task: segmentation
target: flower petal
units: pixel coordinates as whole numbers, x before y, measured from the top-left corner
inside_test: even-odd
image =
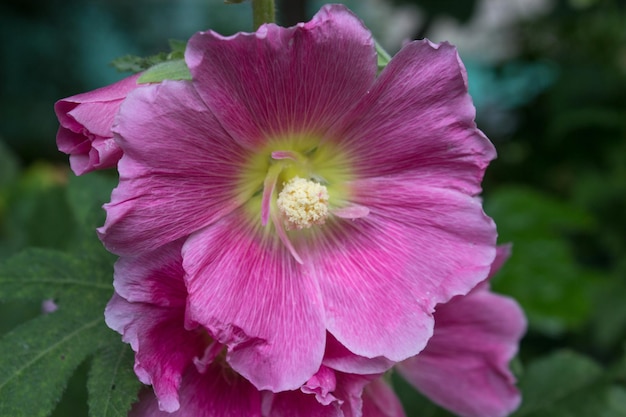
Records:
[[[336,379],[335,372],[326,366],[321,366],[317,373],[306,382],[301,388],[301,392],[308,394],[314,394],[318,402],[324,405],[328,405],[337,400],[331,393],[336,389]]]
[[[116,140],[125,153],[119,164],[120,184],[113,192],[111,202],[105,205],[107,218],[104,226],[98,230],[107,249],[117,254],[135,256],[192,233],[220,218],[243,202],[241,197],[235,194],[239,168],[245,156],[242,149],[231,140],[197,95],[190,83],[182,81],[165,82],[140,88],[131,93],[121,107],[114,130],[119,135]]]
[[[103,137],[111,137],[111,128],[115,115],[119,109],[120,103],[133,89],[137,88],[137,80],[141,74],[137,74],[126,78],[108,86],[102,87],[98,89],[76,95],[57,101],[54,106],[57,117],[62,126],[74,132],[80,133],[86,128],[95,135]]]
[[[108,168],[114,166],[122,156],[122,151],[113,140],[112,125],[121,103],[130,91],[138,87],[136,81],[140,74],[137,74],[126,78],[114,84],[95,90],[60,100],[55,103],[55,112],[60,123],[57,135],[57,145],[60,151],[70,155],[70,163],[73,171],[79,175],[98,169]]]
[[[435,45],[426,40],[412,42],[405,46],[391,61],[378,78],[371,90],[355,108],[341,120],[329,136],[330,140],[335,140],[352,156],[355,169],[360,176],[369,177],[384,176],[409,172],[413,179],[424,185],[454,188],[473,195],[480,192],[480,185],[486,166],[495,156],[494,146],[476,127],[474,122],[475,110],[467,90],[466,74],[455,48],[446,43]]]
[[[318,402],[315,396],[310,394],[305,394],[298,390],[294,391],[287,391],[276,394],[270,394],[264,399],[267,405],[264,408],[263,417],[345,417],[340,408],[340,404],[336,401],[328,405],[324,405]]]
[[[288,391],[268,395],[264,397],[264,416],[273,417],[361,417],[363,388],[376,376],[365,376],[335,373],[334,377],[329,378],[327,374],[334,371],[322,368],[320,373],[325,374],[325,388],[333,387],[332,398],[330,403],[321,402],[319,392],[315,391],[316,395],[308,394],[305,386],[302,390]]]
[[[183,248],[184,267],[187,272],[188,304],[188,319],[206,327],[214,338],[229,347],[228,361],[234,369],[248,379],[259,389],[267,389],[275,392],[298,388],[308,380],[320,367],[324,350],[325,334],[322,303],[318,286],[315,280],[302,274],[291,254],[275,236],[269,236],[247,223],[242,213],[236,212],[188,239]]]
[[[323,364],[335,370],[347,373],[362,375],[381,373],[385,372],[394,366],[395,362],[389,360],[383,357],[368,358],[356,355],[339,343],[333,335],[328,333],[326,341],[326,350],[324,356]]]
[[[363,399],[363,391],[366,385],[370,383],[374,379],[378,378],[381,375],[356,375],[338,372],[336,376],[337,378],[337,388],[334,393],[337,398],[342,402],[341,407],[344,417],[362,417]]]
[[[401,402],[393,390],[382,378],[378,378],[367,385],[364,390],[363,395],[363,417],[406,417]]]
[[[381,178],[354,182],[355,202],[370,209],[370,215],[353,221],[340,220],[319,231],[317,239],[309,250],[300,249],[308,275],[318,281],[323,295],[328,330],[346,347],[356,355],[372,358],[383,356],[393,361],[400,361],[421,352],[432,333],[434,306],[459,294],[465,294],[486,277],[495,254],[496,231],[493,222],[483,212],[479,200],[453,190],[424,187],[411,182],[398,183],[390,179]]]
[[[228,38],[211,31],[198,33],[191,38],[187,46],[186,57],[197,90],[228,132],[241,143],[261,146],[268,137],[280,138],[293,133],[322,133],[366,93],[376,76],[376,55],[371,35],[358,18],[342,5],[326,5],[307,23],[302,23],[290,28],[283,28],[273,24],[262,25],[256,33],[239,33]]]
[[[135,353],[135,371],[142,382],[153,385],[162,409],[171,412],[178,408],[178,391],[183,373],[193,362],[194,358],[202,355],[208,342],[207,334],[199,330],[187,331],[184,326],[184,320],[186,301],[186,291],[183,278],[182,259],[180,254],[181,242],[175,242],[156,251],[136,258],[121,258],[115,265],[114,285],[116,292],[105,310],[105,319],[108,326],[122,334],[124,341],[130,343]]]
[[[128,301],[138,303],[147,303],[157,306],[177,308],[184,310],[186,303],[187,294],[183,279],[184,275],[181,252],[182,241],[178,241],[162,247],[155,251],[134,258],[123,257],[118,260],[114,267],[114,285],[116,293]]]
[[[516,352],[518,344],[526,328],[524,315],[517,303],[512,299],[489,292],[485,286],[463,297],[457,297],[448,303],[437,307],[435,314],[436,324],[435,331],[426,348],[417,356],[398,364],[397,369],[414,386],[434,401],[463,417],[504,417],[517,408],[520,402],[520,395],[514,385],[515,380],[507,365]]]
[[[190,366],[194,357],[201,355],[206,344],[205,337],[201,332],[191,332],[184,329],[184,307],[170,308],[159,307],[143,303],[129,303],[121,297],[115,294],[107,306],[105,313],[106,324],[123,335],[123,341],[128,342],[136,353],[135,360],[135,372],[141,381],[146,384],[152,384],[159,400],[159,405],[162,410],[172,412],[179,408],[179,402],[178,391],[184,371]]]
[[[226,369],[219,363],[213,363],[204,374],[200,374],[194,370],[187,373],[184,378],[181,388],[180,399],[181,405],[179,410],[171,414],[159,410],[157,401],[153,394],[145,391],[140,397],[140,401],[134,405],[128,417],[261,417],[261,393],[246,380]]]

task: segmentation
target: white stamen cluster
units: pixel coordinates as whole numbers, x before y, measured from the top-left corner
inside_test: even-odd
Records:
[[[309,228],[313,225],[323,225],[328,215],[328,192],[325,186],[313,181],[298,177],[294,177],[283,185],[283,189],[279,194],[277,201],[277,205],[285,221],[288,230]]]

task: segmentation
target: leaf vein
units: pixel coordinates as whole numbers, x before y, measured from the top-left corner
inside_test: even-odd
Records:
[[[29,361],[19,368],[3,382],[0,382],[0,391],[2,391],[7,384],[20,375],[27,369],[33,365],[37,362],[43,357],[50,352],[56,348],[62,345],[67,341],[71,339],[81,332],[96,326],[101,322],[101,318],[99,317],[93,320],[78,328],[47,348],[40,352]]]

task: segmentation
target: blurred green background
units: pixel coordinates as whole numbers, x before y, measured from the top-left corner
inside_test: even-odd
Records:
[[[396,52],[405,40],[425,37],[456,44],[468,70],[470,90],[476,104],[478,125],[496,145],[500,157],[490,165],[484,184],[485,210],[497,221],[501,243],[513,242],[513,256],[493,281],[494,290],[516,297],[529,317],[529,330],[514,366],[519,375],[528,401],[517,415],[532,416],[626,416],[624,342],[626,322],[626,0],[355,0],[344,2],[360,16],[389,51]],[[109,63],[123,54],[150,55],[167,49],[169,39],[187,39],[196,31],[211,28],[225,34],[251,29],[249,4],[227,5],[215,0],[1,0],[0,13],[0,256],[4,258],[30,246],[64,249],[68,243],[67,235],[76,227],[67,203],[66,184],[70,175],[66,156],[56,150],[55,137],[57,125],[52,103],[61,98],[109,84],[128,75],[117,72]],[[555,409],[532,408],[536,397],[550,398],[550,392],[537,393],[537,383],[558,376],[563,379],[552,381],[573,398],[580,398],[581,392],[594,392],[584,404],[603,402],[597,408],[560,407],[555,393]],[[72,380],[55,416],[86,416],[83,366]],[[40,304],[0,302],[0,335],[41,311]],[[310,18],[323,2],[286,0],[279,4],[279,21],[286,26]],[[401,381],[397,382],[409,409],[423,416],[448,415],[425,401],[406,393]]]

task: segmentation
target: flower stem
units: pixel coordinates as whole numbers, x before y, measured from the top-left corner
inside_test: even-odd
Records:
[[[274,0],[252,0],[253,16],[253,20],[254,30],[258,29],[262,24],[275,22],[275,7]]]

